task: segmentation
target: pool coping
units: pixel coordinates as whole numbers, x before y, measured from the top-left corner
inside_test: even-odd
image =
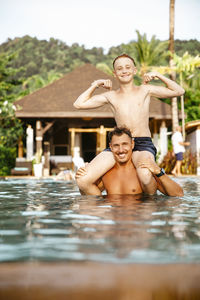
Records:
[[[46,300],[61,299],[80,300],[91,299],[95,300],[99,299],[110,300],[128,300],[171,299],[200,299],[200,264],[137,264],[118,264],[87,262],[78,263],[70,262],[62,262],[58,263],[54,262],[17,262],[15,263],[0,263],[0,299],[13,299]]]

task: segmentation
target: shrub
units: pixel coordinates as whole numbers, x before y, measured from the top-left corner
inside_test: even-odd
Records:
[[[197,170],[197,159],[196,154],[192,153],[189,150],[184,153],[181,169],[182,174],[188,175],[192,174],[196,174]],[[164,168],[166,173],[169,174],[170,174],[175,165],[176,161],[176,157],[174,156],[172,151],[168,151],[161,164],[160,163],[160,167]]]
[[[16,148],[6,147],[2,145],[0,145],[0,176],[3,176],[10,175],[11,171],[11,169],[15,166],[16,152]]]

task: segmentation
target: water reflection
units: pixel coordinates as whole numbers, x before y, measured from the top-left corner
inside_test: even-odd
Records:
[[[199,241],[200,233],[200,206],[197,195],[200,184],[200,180],[181,178],[180,183],[185,186],[185,194],[183,198],[170,197],[159,195],[151,197],[144,195],[118,195],[97,197],[91,196],[80,196],[76,186],[71,183],[47,181],[24,181],[0,182],[1,187],[0,192],[0,238],[1,242],[0,251],[0,261],[29,260],[90,260],[116,262],[145,262],[149,263],[182,262],[200,262],[200,245]],[[193,191],[188,190],[192,187]]]

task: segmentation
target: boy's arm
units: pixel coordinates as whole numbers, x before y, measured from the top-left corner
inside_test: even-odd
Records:
[[[169,196],[176,196],[180,197],[184,195],[183,190],[179,184],[178,184],[174,181],[166,174],[163,175],[158,178],[159,177],[155,176],[159,174],[161,170],[160,168],[155,162],[151,161],[147,161],[140,164],[140,167],[148,168],[154,176],[157,182],[157,187],[160,192]]]
[[[107,89],[111,89],[112,87],[112,82],[109,80],[95,80],[88,89],[80,95],[74,103],[74,107],[78,109],[87,109],[100,107],[108,102],[106,95],[108,93],[103,93],[99,95],[92,96],[93,93],[96,89],[97,88],[101,86]]]
[[[161,86],[152,85],[148,85],[149,92],[151,96],[162,98],[175,97],[183,95],[185,91],[183,88],[174,81],[157,72],[149,72],[144,75],[144,84],[146,84],[150,82],[152,80],[156,78],[160,79],[163,83],[165,83],[167,87]]]

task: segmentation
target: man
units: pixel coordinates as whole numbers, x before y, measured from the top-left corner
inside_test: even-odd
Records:
[[[183,146],[189,146],[190,144],[189,142],[185,142],[183,141],[182,130],[181,126],[178,126],[176,129],[175,133],[172,135],[172,139],[173,151],[176,157],[176,162],[174,167],[171,173],[175,176],[181,176],[181,167],[183,159],[183,154],[185,151],[185,147]]]
[[[137,86],[133,84],[133,78],[137,71],[133,58],[125,54],[115,57],[113,64],[114,74],[120,85],[119,89],[115,91],[111,90],[112,85],[112,81],[102,79],[94,81],[89,88],[78,97],[74,104],[77,109],[90,109],[99,107],[107,103],[112,109],[117,126],[125,126],[130,129],[132,135],[135,139],[135,146],[132,159],[142,186],[142,189],[149,194],[154,194],[157,188],[157,183],[149,169],[145,167],[140,166],[141,161],[155,162],[156,150],[152,142],[149,127],[149,108],[151,96],[162,98],[174,97],[182,95],[185,91],[178,84],[157,72],[151,72],[144,75],[144,84]],[[103,151],[92,160],[87,166],[87,174],[77,179],[77,183],[80,189],[86,194],[95,195],[102,194],[95,183],[98,178],[99,178],[114,166],[115,162],[113,155],[111,151]],[[167,87],[147,84],[154,78],[160,79]],[[92,95],[95,90],[100,86],[110,90],[98,95]]]
[[[124,127],[118,128],[117,126],[114,130],[109,133],[110,147],[114,157],[115,161],[114,167],[101,177],[102,178],[95,183],[97,184],[101,190],[105,189],[108,195],[119,194],[141,194],[143,191],[135,168],[132,161],[132,152],[134,148],[134,141],[132,138],[131,131]],[[164,170],[159,168],[157,164],[153,161],[147,161],[140,163],[140,168],[147,168],[152,174],[156,181],[157,185],[157,189],[163,193],[169,196],[183,196],[183,190],[177,183],[172,180],[165,174]],[[76,178],[80,178],[88,173],[85,168],[80,168],[76,174]]]

